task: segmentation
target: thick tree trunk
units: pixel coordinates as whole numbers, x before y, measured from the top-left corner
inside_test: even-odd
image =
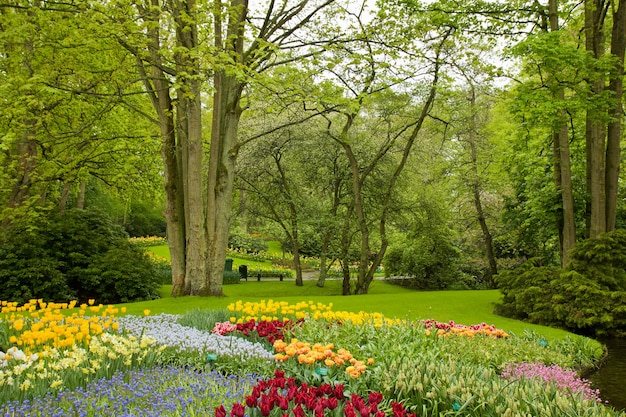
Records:
[[[187,138],[183,146],[186,150],[187,157],[185,167],[186,181],[185,194],[185,206],[187,214],[186,231],[186,278],[189,283],[191,295],[202,295],[209,294],[205,279],[205,258],[206,252],[204,203],[202,177],[203,177],[202,166],[203,155],[201,129],[201,104],[199,82],[191,80],[189,84],[191,88],[189,93],[192,97],[187,100],[186,107]]]
[[[161,152],[164,163],[164,184],[166,199],[164,215],[166,222],[166,232],[170,252],[172,275],[172,296],[176,297],[189,294],[189,289],[186,285],[186,246],[183,193],[184,189],[180,178],[174,124],[171,117],[166,117],[162,126],[162,141]],[[166,91],[161,93],[166,95],[169,102],[169,96]]]
[[[605,162],[606,152],[605,143],[606,133],[602,118],[606,113],[600,108],[592,108],[587,110],[586,123],[587,180],[587,193],[590,199],[589,210],[590,208],[588,229],[590,238],[595,238],[606,230],[606,205],[605,182]],[[594,58],[599,59],[604,55],[604,25],[606,10],[604,0],[585,0],[585,25],[586,49]],[[604,91],[605,78],[599,74],[589,80],[590,88],[590,103],[596,101]]]
[[[606,196],[606,231],[611,231],[615,229],[616,221],[621,150],[621,138],[623,115],[623,105],[622,100],[623,92],[624,63],[626,44],[626,0],[620,0],[613,18],[613,23],[611,41],[611,53],[616,59],[615,68],[610,77],[609,89],[612,93],[613,104],[610,112],[611,118],[608,126],[606,156],[605,192]]]
[[[83,180],[79,182],[79,189],[77,197],[76,205],[75,207],[80,210],[83,210],[85,207],[85,200],[86,186],[86,182],[87,181]]]
[[[167,239],[170,252],[173,288],[171,293],[173,297],[188,295],[190,291],[190,286],[186,284],[186,235],[185,231],[184,188],[180,172],[181,159],[180,154],[180,147],[177,146],[175,124],[173,118],[174,111],[169,93],[169,88],[161,77],[157,76],[155,80],[156,92],[158,96],[156,104],[162,140],[161,147],[161,153],[163,161],[165,198],[166,196],[164,215],[166,222]]]
[[[556,111],[556,121],[553,136],[553,151],[555,187],[559,193],[561,207],[558,220],[560,248],[560,260],[563,267],[570,263],[570,252],[576,244],[575,210],[574,203],[569,144],[567,121],[567,116],[564,108]],[[550,30],[554,32],[559,30],[558,9],[556,0],[549,0],[549,12]],[[565,90],[560,86],[555,86],[553,97],[559,102],[565,102]]]
[[[170,254],[173,286],[171,296],[176,297],[190,294],[190,286],[186,281],[186,244],[185,221],[185,190],[182,174],[182,160],[181,149],[177,140],[181,133],[177,128],[175,120],[176,112],[170,95],[172,87],[163,71],[162,58],[160,54],[159,15],[159,0],[151,0],[153,8],[149,11],[143,11],[153,23],[147,30],[147,35],[149,40],[150,64],[150,78],[141,59],[137,56],[137,68],[143,79],[144,84],[158,117],[158,121],[161,137],[161,154],[163,162],[163,170],[165,197],[165,209],[163,214],[166,221],[166,233]]]
[[[196,0],[185,0],[184,3],[175,2],[176,40],[180,48],[175,54],[176,68],[178,76],[177,81],[180,85],[177,90],[177,130],[182,153],[182,174],[184,191],[185,231],[186,243],[185,276],[188,293],[192,295],[202,295],[208,292],[205,283],[205,244],[205,207],[203,195],[203,153],[202,138],[200,61],[188,51],[195,51],[199,45],[196,20],[198,12]]]
[[[237,79],[222,72],[217,72],[215,76],[215,85],[211,147],[210,154],[208,178],[207,227],[208,246],[207,265],[207,295],[222,295],[222,279],[227,246],[231,215],[231,199],[234,186],[235,164],[238,151],[237,134],[241,113],[240,100],[243,89],[243,85]]]
[[[355,290],[355,294],[366,294],[368,286],[367,280],[367,274],[369,266],[370,247],[369,242],[369,231],[363,203],[361,176],[358,163],[350,145],[346,141],[342,141],[342,145],[348,159],[352,174],[352,186],[354,210],[356,214],[358,227],[360,232],[360,255],[357,280]]]

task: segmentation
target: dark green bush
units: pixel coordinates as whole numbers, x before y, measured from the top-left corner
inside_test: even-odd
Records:
[[[268,250],[268,246],[264,240],[260,237],[252,236],[248,234],[244,233],[234,233],[229,236],[228,246],[233,249],[254,253],[266,251]]]
[[[496,312],[502,315],[546,325],[555,324],[555,317],[551,302],[554,281],[559,279],[560,269],[550,266],[541,266],[539,259],[532,259],[523,264],[518,268],[514,270],[503,271],[496,275],[495,280],[498,287],[503,294],[503,301],[496,306]]]
[[[51,300],[67,301],[75,297],[75,293],[69,287],[61,270],[63,266],[61,262],[53,257],[40,245],[35,242],[28,242],[29,238],[21,242],[14,239],[10,242],[0,243],[0,284],[0,299],[17,302],[22,304],[31,299],[40,298]],[[29,237],[24,233],[22,237]]]
[[[231,284],[236,284],[240,283],[240,275],[238,271],[224,271],[223,276],[223,283],[224,285]]]
[[[144,201],[133,201],[130,207],[130,212],[127,217],[124,226],[125,229],[131,237],[157,236],[164,237],[166,233],[166,222],[163,213],[163,207],[159,206],[155,207],[153,203]]]
[[[68,301],[74,298],[82,302],[95,298],[99,303],[115,303],[154,298],[158,296],[157,289],[160,284],[150,261],[145,253],[130,244],[122,228],[113,224],[105,214],[92,210],[71,210],[61,214],[53,214],[48,217],[46,227],[29,229],[25,227],[14,227],[6,231],[5,237],[0,244],[0,279],[8,284],[0,287],[0,299],[22,302],[34,298],[42,298],[52,301]]]
[[[498,313],[513,317],[527,319],[532,322],[560,327],[579,333],[591,335],[613,334],[626,332],[626,231],[618,230],[602,235],[596,239],[588,239],[579,243],[572,252],[572,260],[566,271],[551,267],[542,267],[530,261],[516,270],[501,273],[496,277],[496,281],[504,296],[503,301],[497,308]]]
[[[457,266],[459,257],[457,249],[444,237],[437,235],[433,236],[418,236],[406,241],[402,246],[394,246],[387,250],[384,261],[386,276],[398,276],[409,277],[399,281],[402,285],[421,290],[440,290],[449,288],[460,280],[460,271]]]

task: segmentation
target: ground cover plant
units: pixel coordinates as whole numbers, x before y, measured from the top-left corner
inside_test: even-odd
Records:
[[[403,417],[443,415],[484,416],[508,415],[583,416],[612,416],[623,415],[602,404],[600,397],[577,372],[595,362],[600,354],[596,344],[579,342],[586,339],[567,337],[548,340],[538,333],[513,334],[487,323],[465,325],[450,321],[418,320],[390,317],[378,313],[341,311],[328,304],[311,301],[287,301],[231,302],[222,310],[195,309],[183,315],[159,314],[124,315],[120,307],[95,305],[54,304],[35,299],[23,306],[3,301],[0,329],[0,414],[12,416],[133,415],[242,417],[262,416]]]

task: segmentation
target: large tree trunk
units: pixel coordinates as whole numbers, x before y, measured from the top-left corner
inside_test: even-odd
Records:
[[[232,196],[234,186],[235,164],[239,146],[237,139],[239,121],[243,110],[240,104],[244,83],[234,74],[228,74],[224,69],[216,69],[214,76],[214,88],[211,143],[208,178],[206,225],[208,246],[207,250],[206,295],[221,296],[223,275],[231,216]],[[248,8],[247,0],[232,0],[228,18],[228,25],[225,40],[222,36],[223,25],[222,2],[216,1],[214,7],[214,29],[216,50],[224,52],[234,59],[236,63],[243,65],[244,55],[243,47],[244,29]]]
[[[207,267],[207,295],[222,295],[222,278],[227,247],[231,215],[231,198],[234,186],[235,164],[238,151],[237,134],[238,126],[242,110],[240,106],[240,100],[244,85],[234,77],[218,71],[215,75],[215,85],[212,132],[208,180],[207,227],[208,246]]]
[[[555,187],[559,193],[560,200],[559,220],[558,218],[561,266],[567,266],[570,261],[570,252],[576,244],[575,210],[574,203],[569,144],[567,121],[567,115],[564,109],[558,109],[556,113],[556,121],[553,131],[553,151]],[[550,31],[555,32],[559,30],[558,9],[557,0],[549,0],[549,15]],[[564,87],[556,86],[553,96],[558,102],[563,103],[565,99]]]
[[[185,190],[182,173],[182,161],[181,148],[177,142],[177,138],[180,134],[174,118],[176,113],[170,94],[172,87],[163,69],[160,47],[158,0],[151,0],[153,8],[149,11],[142,11],[153,24],[147,28],[147,35],[149,40],[150,68],[149,76],[141,60],[137,56],[137,68],[143,79],[144,84],[158,117],[158,121],[161,137],[161,154],[163,162],[163,169],[165,198],[165,209],[163,214],[166,220],[166,233],[170,254],[173,286],[171,294],[174,297],[190,294],[190,286],[186,279],[186,243],[185,220]]]
[[[18,163],[17,168],[17,176],[7,203],[8,208],[15,208],[21,206],[26,200],[32,185],[32,176],[36,167],[37,151],[35,139],[35,131],[34,127],[35,121],[31,123],[27,123],[27,127],[22,139],[17,143],[16,147],[17,159]]]
[[[360,232],[360,255],[357,281],[355,289],[355,294],[366,294],[368,285],[367,280],[367,274],[369,266],[370,249],[369,238],[369,228],[367,224],[363,202],[362,187],[362,181],[358,164],[355,156],[352,151],[351,146],[345,141],[341,141],[346,153],[352,173],[352,186],[354,210],[356,214],[358,227]]]
[[[205,282],[205,208],[203,194],[203,159],[201,107],[201,95],[200,64],[198,58],[189,52],[197,49],[198,45],[197,24],[196,20],[198,11],[195,0],[185,0],[184,2],[174,1],[175,11],[177,45],[181,47],[175,55],[178,78],[177,82],[182,85],[177,89],[178,103],[177,120],[179,136],[182,152],[182,169],[184,189],[186,252],[186,280],[189,286],[189,295],[200,295],[208,293]]]
[[[615,68],[610,77],[609,89],[612,93],[614,102],[610,111],[611,118],[608,126],[606,156],[605,193],[606,195],[606,231],[611,231],[615,229],[617,208],[621,147],[620,148],[623,114],[623,106],[622,101],[623,91],[624,64],[626,44],[626,0],[620,0],[617,9],[613,16],[613,23],[611,41],[611,53],[616,59]]]
[[[591,108],[587,110],[586,123],[587,180],[587,192],[590,199],[588,222],[589,237],[594,238],[606,231],[606,205],[605,182],[605,143],[606,133],[603,121],[604,112],[602,108]],[[586,49],[594,58],[599,59],[604,55],[604,25],[606,10],[604,0],[585,0],[585,27]],[[590,87],[590,103],[597,102],[604,89],[605,79],[599,72],[589,81]]]

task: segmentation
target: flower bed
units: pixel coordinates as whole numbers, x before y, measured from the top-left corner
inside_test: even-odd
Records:
[[[531,333],[516,337],[488,324],[468,325],[431,321],[409,323],[369,313],[334,312],[331,305],[305,302],[295,304],[270,302],[232,304],[228,321],[206,321],[197,328],[181,325],[182,317],[167,314],[118,317],[114,307],[48,304],[37,299],[23,306],[3,302],[0,329],[0,414],[13,416],[130,415],[245,417],[265,416],[286,417],[398,417],[442,415],[489,416],[541,415],[546,416],[616,416],[621,414],[602,404],[597,393],[575,371],[596,361],[598,353],[573,338],[547,342]]]

